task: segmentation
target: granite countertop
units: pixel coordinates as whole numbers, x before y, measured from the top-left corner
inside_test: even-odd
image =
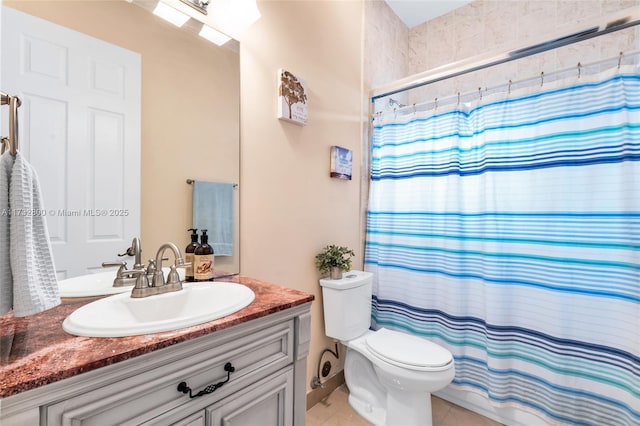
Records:
[[[178,330],[138,336],[111,338],[94,338],[73,336],[63,331],[62,322],[68,315],[81,306],[89,302],[86,298],[77,302],[70,298],[61,305],[42,313],[22,318],[16,318],[10,313],[0,317],[0,398],[4,398],[57,381],[198,337],[312,301],[315,297],[310,294],[243,276],[234,276],[219,280],[243,284],[252,289],[257,297],[249,306],[231,315],[207,323]]]

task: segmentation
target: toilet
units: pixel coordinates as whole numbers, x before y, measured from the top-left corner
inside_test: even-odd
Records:
[[[365,271],[348,271],[338,280],[320,279],[324,302],[325,332],[327,336],[339,340],[347,349],[344,368],[345,379],[349,390],[349,403],[357,413],[375,425],[409,426],[416,425],[432,425],[431,393],[447,386],[454,379],[455,369],[452,354],[441,346],[420,337],[384,328],[374,331],[370,330],[372,284],[373,274]]]

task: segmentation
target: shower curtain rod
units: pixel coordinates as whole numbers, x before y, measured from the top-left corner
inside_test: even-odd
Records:
[[[639,59],[640,55],[640,50],[636,50],[631,52],[621,52],[616,56],[589,63],[580,63],[571,67],[547,73],[542,72],[540,75],[530,77],[515,81],[509,80],[509,81],[492,87],[480,88],[476,91],[469,91],[465,93],[457,92],[459,93],[447,97],[434,99],[409,105],[402,104],[393,98],[389,97],[389,105],[395,105],[394,111],[376,111],[372,116],[380,117],[390,113],[397,114],[402,114],[412,110],[415,114],[418,110],[422,111],[450,104],[457,101],[458,105],[462,101],[466,102],[472,97],[479,97],[480,101],[486,95],[490,95],[502,91],[511,92],[512,88],[517,89],[523,87],[528,83],[535,82],[540,86],[556,80],[557,76],[565,76],[572,71],[576,73],[579,79],[582,74],[582,70],[585,70],[585,75],[589,74],[589,69],[595,66],[599,66],[610,63],[613,66],[616,60],[618,69],[620,68],[624,60],[631,58]]]
[[[371,90],[370,94],[371,102],[381,98],[451,78],[522,58],[617,31],[640,24],[640,7],[633,7],[607,16],[602,23],[579,29],[568,34],[550,39],[525,47],[498,54],[484,55],[478,55],[471,58],[439,67],[401,79],[389,84]]]

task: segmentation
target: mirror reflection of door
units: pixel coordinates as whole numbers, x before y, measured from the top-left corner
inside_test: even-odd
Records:
[[[38,173],[46,211],[33,214],[46,214],[58,278],[62,279],[84,274],[100,269],[103,261],[111,259],[129,245],[131,237],[140,235],[140,55],[136,53],[4,6],[2,12],[2,86],[4,91],[19,96],[23,102],[19,111],[20,149]]]
[[[187,230],[192,227],[192,186],[186,183],[186,179],[233,183],[240,183],[239,117],[240,105],[239,43],[233,39],[220,47],[199,36],[199,23],[193,20],[179,28],[152,14],[154,3],[141,0],[126,1],[22,0],[3,0],[3,9],[11,8],[106,42],[104,46],[116,45],[139,54],[141,59],[140,137],[141,141],[140,161],[126,170],[140,175],[140,196],[134,205],[139,207],[139,232],[129,232],[121,243],[114,243],[115,249],[96,254],[97,266],[103,261],[126,260],[131,268],[133,259],[129,257],[118,258],[116,254],[121,253],[129,246],[133,237],[141,237],[144,262],[153,257],[160,244],[170,241],[183,249],[190,240]],[[240,184],[234,191],[233,256],[216,256],[216,270],[236,273],[240,271]],[[91,221],[68,217],[69,231],[93,235]],[[110,185],[119,179],[111,174],[105,185],[96,185],[104,196],[111,198]],[[93,186],[85,182],[76,183],[88,189],[85,198],[93,197]],[[46,151],[30,149],[31,161],[36,161],[33,155],[47,155]],[[77,250],[68,251],[76,263]],[[89,163],[73,164],[89,168]],[[133,184],[129,178],[125,178],[125,185]],[[105,243],[112,237],[98,238]],[[98,106],[99,112],[111,108]]]

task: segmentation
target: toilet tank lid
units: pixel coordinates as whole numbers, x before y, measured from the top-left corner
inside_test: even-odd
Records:
[[[367,284],[373,278],[373,273],[365,271],[352,270],[344,273],[342,279],[331,279],[325,278],[320,280],[320,286],[339,290],[343,290],[358,287]]]

